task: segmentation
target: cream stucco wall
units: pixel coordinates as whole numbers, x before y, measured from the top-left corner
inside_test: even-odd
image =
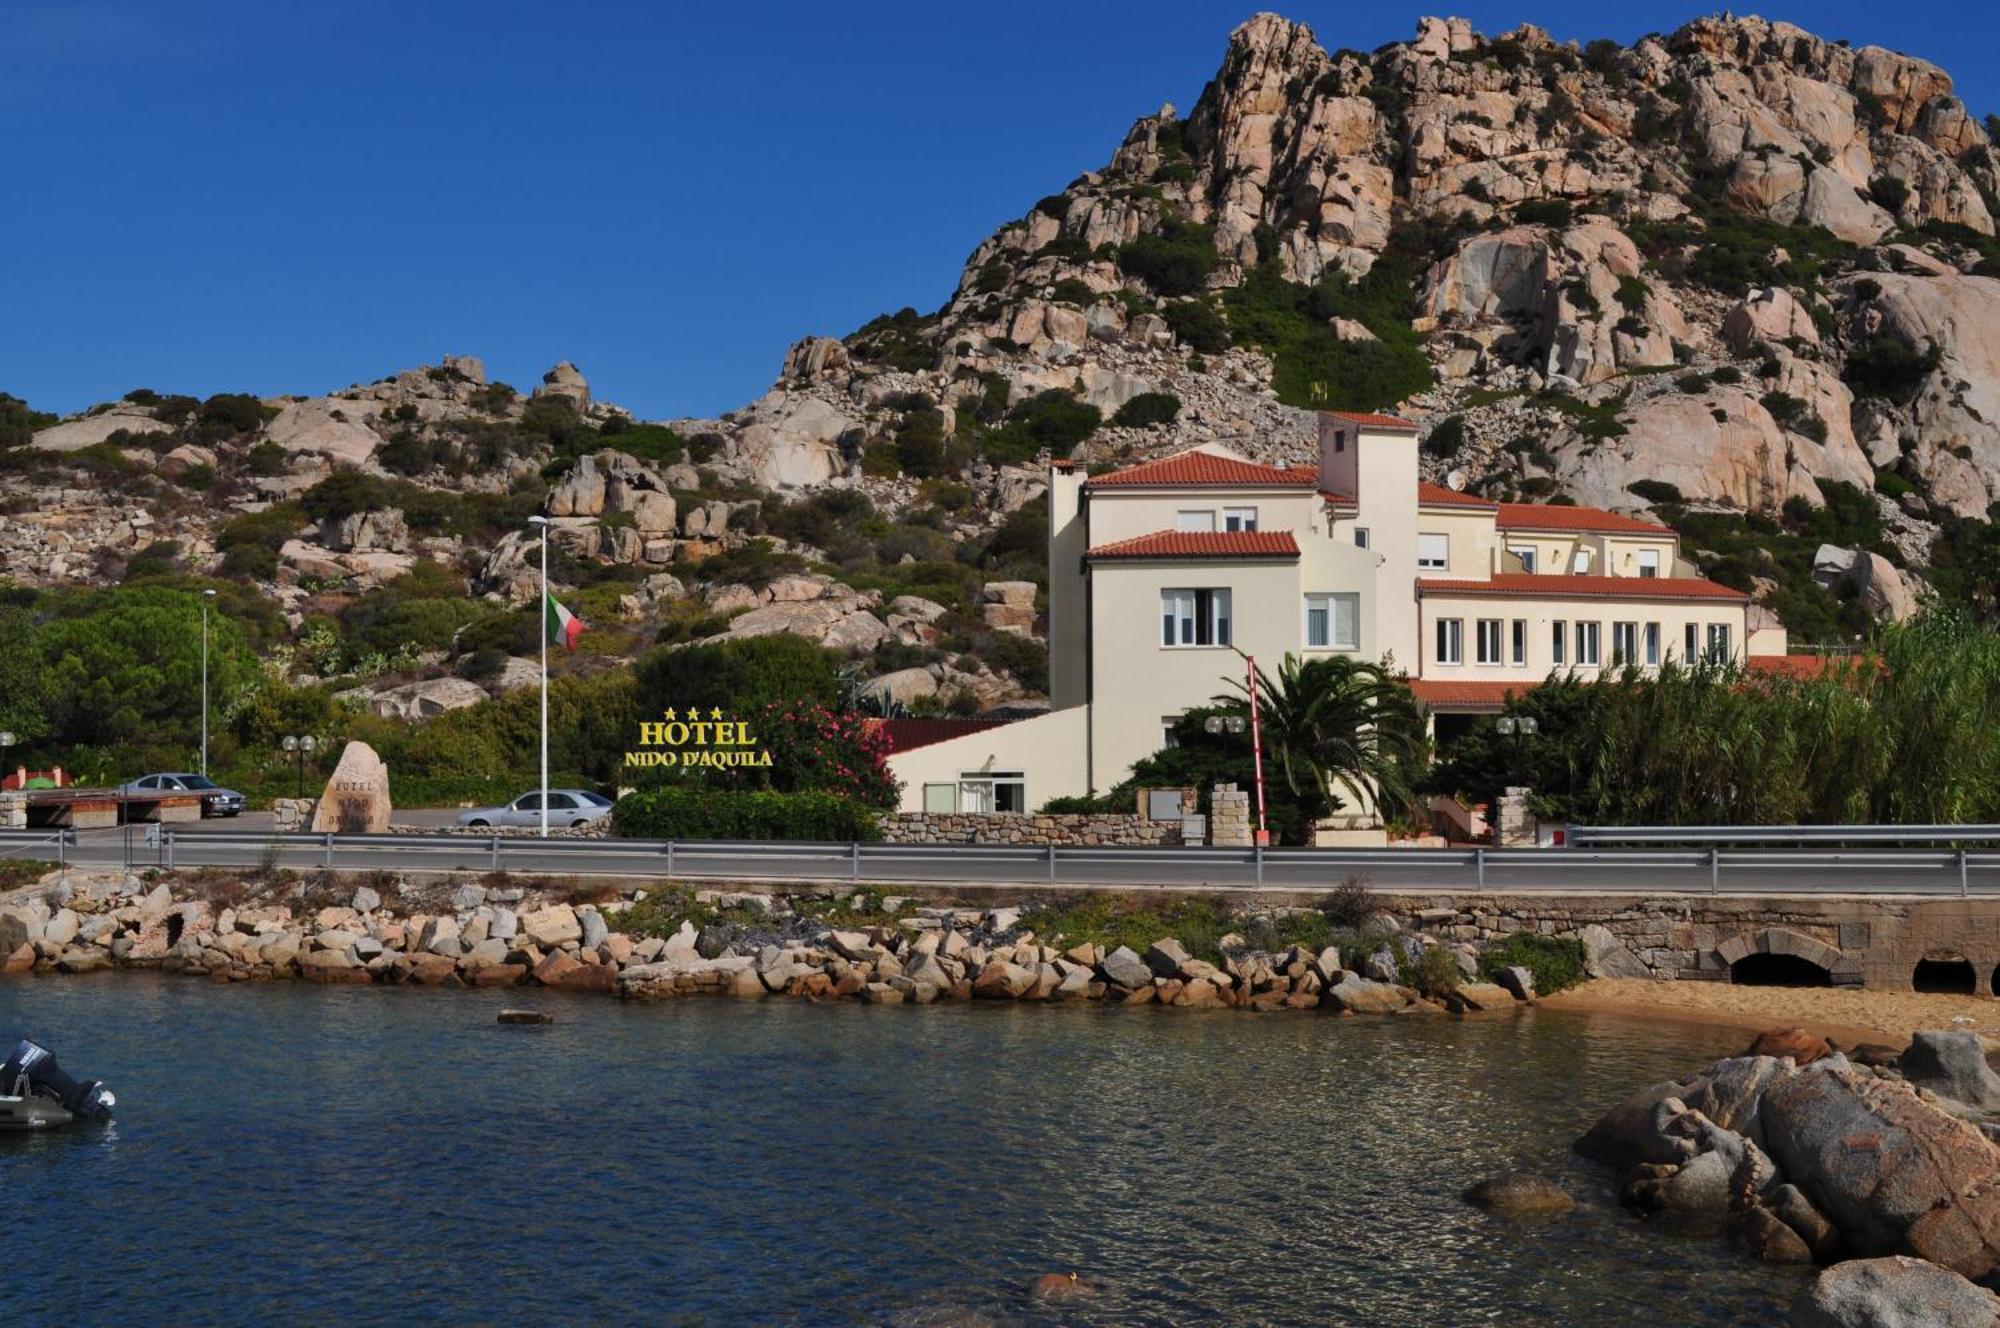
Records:
[[[889,769],[900,782],[899,811],[922,811],[924,786],[930,783],[956,783],[965,773],[1019,770],[1025,774],[1026,809],[1033,812],[1052,798],[1083,795],[1089,791],[1084,779],[1088,708],[1075,706],[890,756]]]
[[[1098,670],[1091,709],[1091,780],[1099,792],[1121,781],[1135,762],[1160,748],[1165,720],[1232,691],[1231,683],[1245,678],[1244,660],[1229,646],[1163,646],[1161,592],[1168,589],[1230,589],[1233,643],[1268,669],[1301,648],[1303,608],[1299,563],[1234,559],[1201,563],[1152,562],[1095,564],[1093,574],[1093,649]]]
[[[1080,644],[1084,641],[1087,606],[1087,577],[1082,560],[1088,544],[1086,520],[1082,511],[1084,475],[1076,470],[1051,467],[1049,474],[1049,577],[1050,701],[1057,710],[1083,704],[1087,699],[1086,655]]]

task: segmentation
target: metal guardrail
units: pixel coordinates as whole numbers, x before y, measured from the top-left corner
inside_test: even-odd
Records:
[[[36,828],[32,829],[0,829],[0,857],[15,858],[33,858],[37,849],[54,848],[58,866],[67,866],[68,852],[76,843],[76,831],[65,828]]]
[[[136,837],[129,826],[117,861],[125,867],[240,866],[416,870],[504,870],[698,880],[1103,887],[1266,888],[1305,891],[1330,889],[1348,877],[1362,877],[1373,890],[1406,893],[1438,892],[1724,894],[1901,894],[2000,895],[2000,851],[1722,847],[1717,844],[1636,848],[1490,849],[1363,849],[1187,847],[1091,847],[590,839],[458,834],[357,835],[154,830]],[[98,845],[85,841],[71,859],[96,860]]]
[[[1964,824],[1960,825],[1816,825],[1794,826],[1653,826],[1568,826],[1565,831],[1567,842],[1577,847],[1620,845],[1773,845],[1826,846],[1874,844],[1929,845],[2000,844],[2000,825]]]

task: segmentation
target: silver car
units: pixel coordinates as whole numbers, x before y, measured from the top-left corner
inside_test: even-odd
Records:
[[[201,794],[204,816],[234,817],[246,810],[247,800],[240,792],[217,785],[205,775],[182,772],[153,774],[136,779],[120,786],[119,793],[143,797],[185,792]]]
[[[613,806],[612,800],[592,791],[576,789],[553,789],[548,791],[548,824],[553,827],[577,827],[589,824],[609,813]],[[472,809],[459,815],[457,824],[468,827],[520,827],[539,828],[542,816],[541,791],[523,794],[505,806]]]

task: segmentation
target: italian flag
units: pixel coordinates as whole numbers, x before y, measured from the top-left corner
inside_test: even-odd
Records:
[[[586,624],[545,592],[545,615],[548,640],[567,649],[574,650]]]

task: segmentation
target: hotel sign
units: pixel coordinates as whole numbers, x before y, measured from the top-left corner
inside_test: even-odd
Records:
[[[670,706],[659,719],[639,722],[637,746],[624,753],[625,768],[769,768],[772,764],[771,752],[761,749],[747,721],[725,717],[721,708],[711,708],[706,715],[696,706],[680,712]]]

